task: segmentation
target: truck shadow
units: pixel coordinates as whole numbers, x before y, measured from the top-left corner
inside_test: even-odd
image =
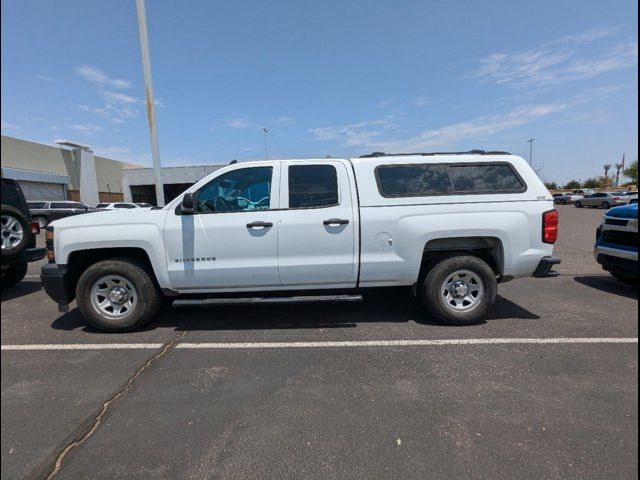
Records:
[[[1,288],[1,300],[2,302],[22,297],[38,291],[42,289],[43,287],[42,283],[38,280],[36,281],[30,281],[24,280],[16,285]]]
[[[575,276],[575,281],[585,286],[623,297],[638,300],[638,283],[634,284],[629,284],[621,282],[610,275],[593,275],[589,276]]]
[[[422,325],[445,326],[428,316],[412,296],[404,288],[403,291],[380,292],[373,295],[366,295],[362,303],[301,304],[295,305],[283,305],[215,306],[203,308],[194,307],[174,309],[170,308],[164,309],[152,323],[140,330],[145,331],[161,328],[172,328],[178,331],[257,330],[290,329],[356,328],[358,324],[377,323],[406,323],[412,321]],[[535,320],[541,317],[499,295],[495,304],[487,317],[488,322],[501,319]],[[52,328],[60,330],[74,330],[80,328],[87,332],[98,332],[87,325],[77,309],[59,317],[52,324]]]

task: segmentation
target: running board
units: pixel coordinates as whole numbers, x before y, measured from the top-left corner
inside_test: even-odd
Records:
[[[173,307],[187,307],[217,305],[236,305],[259,304],[281,304],[304,303],[333,302],[361,302],[363,299],[362,295],[317,295],[315,296],[272,297],[225,298],[189,299],[177,299],[173,301]]]

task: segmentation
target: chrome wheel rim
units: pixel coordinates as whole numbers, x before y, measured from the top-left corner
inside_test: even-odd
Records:
[[[36,221],[38,224],[39,228],[44,229],[47,225],[47,221],[43,218],[40,217],[36,219]]]
[[[97,280],[93,285],[91,291],[91,303],[95,310],[100,314],[111,319],[123,319],[132,314],[138,301],[138,297],[137,292],[132,282],[121,276],[117,275],[107,275]]]
[[[24,231],[20,222],[15,218],[9,215],[1,215],[1,232],[2,240],[1,249],[10,249],[15,247],[20,244],[24,236]]]
[[[441,299],[446,308],[454,312],[467,312],[473,310],[482,302],[484,295],[484,287],[483,282],[479,275],[469,270],[460,269],[453,272],[446,276],[440,290],[441,295]]]

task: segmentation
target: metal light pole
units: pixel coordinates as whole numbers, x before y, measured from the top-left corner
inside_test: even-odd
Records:
[[[262,128],[264,134],[265,152],[265,159],[267,160],[269,159],[268,150],[268,141],[267,137],[268,135],[268,131],[266,128]]]
[[[158,139],[156,125],[152,79],[149,49],[145,8],[144,0],[136,0],[136,1],[140,42],[145,88],[146,107],[150,133],[154,175],[155,176],[156,198],[157,206],[161,207],[165,205],[165,201],[162,181],[161,176],[161,168]]]
[[[533,142],[536,140],[533,138],[526,141],[526,142],[530,144],[530,150],[529,159],[529,163],[531,167],[533,166],[532,162]]]

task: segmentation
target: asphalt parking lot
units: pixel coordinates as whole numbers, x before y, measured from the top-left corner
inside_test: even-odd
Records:
[[[462,328],[446,327],[429,321],[405,290],[388,290],[367,296],[362,304],[230,307],[167,310],[145,331],[117,335],[100,333],[86,327],[76,308],[61,315],[38,281],[39,265],[30,265],[29,277],[19,286],[2,290],[1,468],[2,478],[183,478],[187,479],[346,478],[638,478],[638,289],[615,281],[595,263],[590,249],[603,211],[560,206],[562,232],[555,253],[563,259],[556,278],[518,280],[500,286],[498,302],[485,324]]]

